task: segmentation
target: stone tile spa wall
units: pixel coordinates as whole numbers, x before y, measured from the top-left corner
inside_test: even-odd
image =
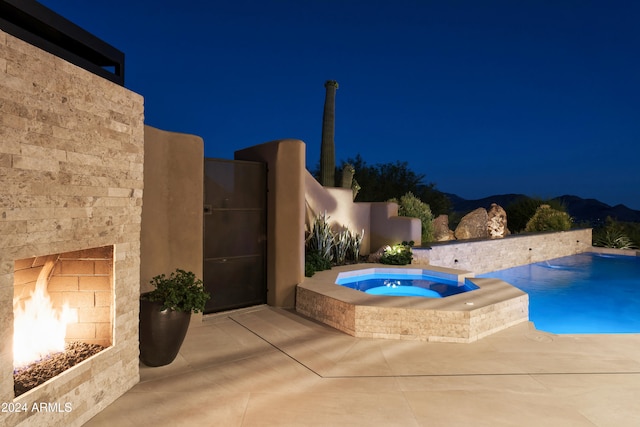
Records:
[[[80,426],[138,382],[138,327],[140,260],[140,226],[143,186],[143,98],[138,95],[0,31],[0,402],[4,410],[0,414],[0,426]],[[99,303],[111,312],[112,343],[110,347],[42,385],[14,399],[12,366],[14,271],[17,261],[53,254],[64,254],[100,247],[113,247],[113,278],[95,280],[102,281],[102,287],[92,293],[95,301],[106,295],[112,301]],[[101,293],[105,286],[112,289],[108,294]]]
[[[542,261],[589,251],[592,247],[592,229],[581,229],[572,231],[514,235],[500,239],[473,241],[456,241],[439,244],[435,244],[430,248],[415,248],[412,264],[419,265],[428,265],[466,270],[479,274]]]

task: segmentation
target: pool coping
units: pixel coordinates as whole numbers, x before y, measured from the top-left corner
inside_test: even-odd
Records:
[[[330,270],[318,272],[311,278],[306,278],[296,289],[296,311],[302,314],[356,337],[386,338],[446,342],[473,342],[488,335],[529,320],[528,311],[528,294],[501,280],[490,278],[476,278],[472,272],[428,265],[393,266],[367,263],[334,267]],[[442,298],[403,297],[372,295],[335,284],[338,274],[369,269],[386,270],[391,269],[427,271],[429,275],[457,276],[459,283],[467,279],[479,289]]]

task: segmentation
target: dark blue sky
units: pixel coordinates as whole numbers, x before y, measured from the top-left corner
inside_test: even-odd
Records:
[[[640,208],[640,1],[450,0],[227,0],[223,1],[107,0],[40,0],[45,5],[126,53],[126,86],[144,96],[146,123],[162,129],[195,134],[204,138],[207,157],[232,158],[235,150],[275,139],[297,138],[307,142],[307,167],[318,164],[325,80],[336,79],[340,84],[336,99],[336,161],[360,154],[370,164],[402,160],[439,189],[470,199],[505,193],[522,193],[545,198],[568,194]]]

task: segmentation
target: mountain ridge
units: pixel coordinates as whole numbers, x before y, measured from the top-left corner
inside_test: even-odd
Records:
[[[558,200],[566,207],[569,214],[577,223],[586,222],[593,226],[602,225],[608,216],[618,221],[629,222],[640,222],[640,211],[629,208],[623,204],[618,204],[614,206],[609,205],[596,199],[589,198],[585,199],[574,195],[563,195],[552,198],[551,200]],[[510,204],[520,198],[529,198],[526,195],[514,193],[493,195],[478,199],[466,199],[451,193],[443,193],[448,197],[451,202],[453,210],[458,213],[465,213],[481,207],[488,209],[493,202],[505,208]]]

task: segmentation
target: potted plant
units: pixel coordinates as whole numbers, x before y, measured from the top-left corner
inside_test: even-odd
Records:
[[[202,312],[210,296],[204,289],[202,281],[196,278],[194,273],[178,269],[168,277],[163,274],[154,277],[150,283],[156,288],[152,291],[140,295],[140,326],[139,332],[140,350],[140,359],[145,365],[154,367],[167,365],[175,359],[185,338],[192,313]]]

